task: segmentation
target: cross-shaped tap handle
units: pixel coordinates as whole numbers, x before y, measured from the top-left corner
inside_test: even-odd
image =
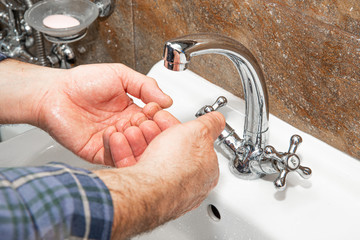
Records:
[[[310,177],[312,172],[310,168],[300,165],[300,160],[299,156],[295,153],[299,145],[302,141],[302,138],[298,135],[293,135],[290,140],[290,146],[288,152],[282,153],[276,151],[274,147],[270,146],[266,146],[264,150],[264,157],[269,158],[274,160],[274,167],[279,171],[279,175],[274,182],[275,187],[279,190],[284,190],[286,187],[286,178],[288,173],[294,171],[298,173],[302,177],[306,179]]]
[[[206,105],[199,110],[196,114],[196,115],[194,116],[199,117],[205,114],[210,112],[215,111],[220,108],[226,105],[227,103],[227,99],[225,97],[221,96],[217,98],[217,99],[213,105]]]

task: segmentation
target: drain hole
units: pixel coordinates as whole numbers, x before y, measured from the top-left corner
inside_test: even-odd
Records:
[[[211,219],[213,219],[215,221],[219,221],[221,220],[221,216],[219,211],[214,205],[210,204],[209,206],[208,204],[208,213]]]

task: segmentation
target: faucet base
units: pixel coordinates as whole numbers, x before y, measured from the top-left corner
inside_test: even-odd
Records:
[[[233,163],[229,162],[229,168],[233,175],[241,179],[248,180],[255,180],[261,178],[265,176],[264,174],[258,174],[250,171],[248,172],[241,172],[235,167]]]
[[[265,176],[265,174],[253,171],[252,170],[250,166],[250,165],[252,161],[243,163],[242,163],[238,157],[234,159],[229,161],[229,168],[232,173],[237,177],[241,179],[248,180],[253,180],[258,179],[264,176]]]

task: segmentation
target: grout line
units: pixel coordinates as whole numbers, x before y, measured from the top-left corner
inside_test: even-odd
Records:
[[[131,0],[131,6],[132,22],[132,26],[133,42],[133,69],[136,70],[137,70],[137,66],[136,65],[137,61],[135,60],[137,60],[136,51],[136,44],[135,27],[135,16],[134,11],[135,13],[134,8],[134,0]]]

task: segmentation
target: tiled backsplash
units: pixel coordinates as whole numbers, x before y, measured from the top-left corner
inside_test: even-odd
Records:
[[[98,21],[90,30],[89,35],[76,45],[78,63],[101,62],[121,62],[143,73],[147,73],[151,66],[162,58],[163,43],[168,39],[191,33],[206,32],[220,33],[242,42],[255,56],[263,69],[268,87],[270,100],[270,112],[283,120],[304,131],[355,157],[360,160],[360,0],[316,0],[308,1],[286,0],[231,0],[227,1],[219,0],[206,1],[202,0],[189,1],[185,0],[172,1],[166,0],[118,0],[116,12],[106,20]],[[204,56],[192,59],[192,70],[239,96],[242,94],[241,84],[235,71],[229,62],[222,57]]]

